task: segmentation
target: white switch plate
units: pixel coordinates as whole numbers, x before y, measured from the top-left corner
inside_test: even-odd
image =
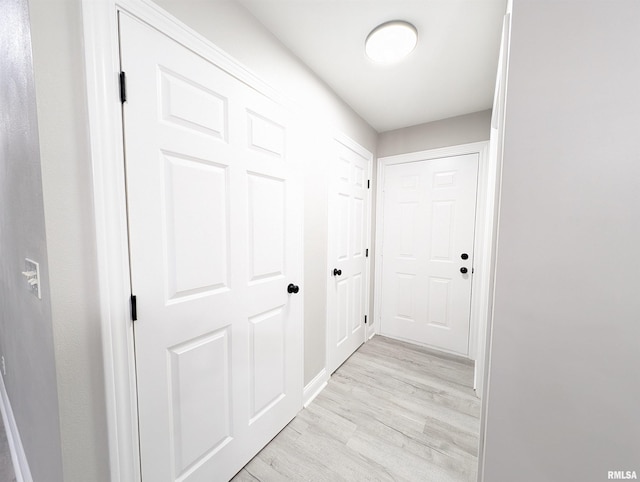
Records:
[[[25,258],[25,269],[22,273],[25,277],[27,282],[28,288],[34,295],[41,299],[40,281],[39,264],[31,259]]]

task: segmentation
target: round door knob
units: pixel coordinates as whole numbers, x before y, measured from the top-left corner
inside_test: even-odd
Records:
[[[342,270],[336,268],[336,269],[333,270],[333,275],[336,276],[340,276],[342,274]]]
[[[467,253],[462,253],[461,255],[461,259],[465,260],[469,258],[467,257],[469,257]]]
[[[460,271],[462,274],[466,274],[468,271],[469,270],[465,267],[461,267],[460,270]]]
[[[291,283],[292,284],[289,284],[287,288],[287,292],[290,294],[295,294],[299,292],[299,286],[295,285]]]

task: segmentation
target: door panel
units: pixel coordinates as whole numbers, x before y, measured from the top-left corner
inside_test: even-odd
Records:
[[[328,257],[329,261],[328,308],[328,367],[331,374],[365,341],[365,328],[364,317],[368,310],[368,270],[366,253],[369,229],[369,193],[367,183],[371,161],[362,152],[357,152],[339,141],[335,141],[335,156],[333,164],[333,174],[330,187],[329,236]],[[339,275],[333,275],[333,269],[341,270]]]
[[[128,99],[123,107],[132,289],[138,300],[138,319],[134,325],[139,413],[142,475],[144,481],[208,481],[229,479],[297,414],[302,404],[302,297],[287,293],[287,285],[302,280],[300,193],[289,137],[291,122],[284,108],[176,42],[122,13],[120,20],[122,70],[127,74]]]
[[[469,322],[478,161],[477,154],[473,154],[409,163],[386,165],[384,173],[383,202],[382,303],[381,332],[386,335],[413,341],[463,355],[468,355]],[[463,252],[468,254],[468,260],[460,259]],[[459,271],[463,266],[469,271],[465,274]]]

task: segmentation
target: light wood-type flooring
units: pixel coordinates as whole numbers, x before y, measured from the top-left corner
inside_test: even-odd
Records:
[[[439,356],[421,347],[377,336],[365,344],[336,371],[321,394],[305,409],[235,476],[233,482],[310,481],[417,481],[421,482],[476,481],[480,405],[472,389],[473,369],[472,363],[453,357]]]

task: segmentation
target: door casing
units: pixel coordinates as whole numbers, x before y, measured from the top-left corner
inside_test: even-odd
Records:
[[[478,185],[476,203],[474,254],[474,275],[472,279],[471,310],[469,341],[469,358],[475,360],[478,353],[478,345],[484,340],[479,340],[479,328],[482,317],[486,316],[482,310],[482,299],[487,297],[489,292],[488,279],[483,274],[491,269],[489,257],[486,252],[486,247],[491,244],[492,220],[487,219],[486,210],[489,197],[494,195],[488,192],[489,183],[488,152],[489,145],[487,141],[422,151],[379,158],[377,163],[376,186],[376,233],[374,297],[374,326],[377,334],[380,330],[381,305],[382,291],[382,236],[384,224],[383,213],[383,184],[385,167],[389,165],[421,161],[470,154],[478,154],[479,163],[478,172]]]

